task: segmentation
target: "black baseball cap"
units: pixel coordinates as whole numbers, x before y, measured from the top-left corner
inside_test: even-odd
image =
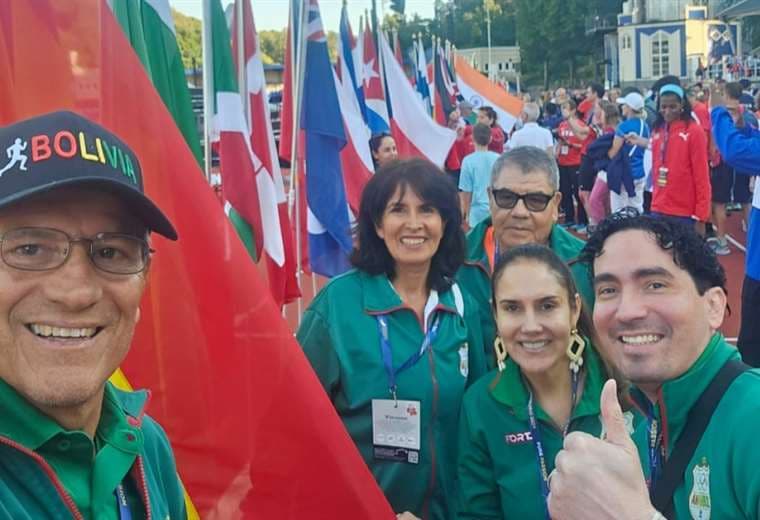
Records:
[[[177,240],[177,233],[170,221],[156,205],[145,195],[141,167],[136,155],[122,140],[102,126],[72,111],[57,111],[28,119],[0,128],[0,209],[34,195],[69,186],[90,186],[114,193],[124,201],[131,212],[144,223],[147,228],[171,240]]]

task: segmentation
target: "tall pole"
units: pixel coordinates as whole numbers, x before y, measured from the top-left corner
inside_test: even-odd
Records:
[[[299,175],[298,137],[300,132],[300,116],[302,104],[302,97],[304,82],[304,65],[306,57],[306,39],[302,33],[304,28],[304,0],[299,0],[297,23],[291,18],[291,65],[295,67],[295,73],[290,75],[292,80],[291,91],[294,97],[293,101],[291,154],[290,161],[291,169],[290,176],[289,205],[293,210],[289,211],[290,216],[295,215],[296,261],[296,277],[298,286],[302,288],[302,268],[303,254],[302,250],[301,209],[300,199],[302,196]],[[298,324],[300,325],[303,313],[303,305],[301,297],[297,301],[297,310]]]
[[[488,75],[489,79],[493,80],[493,69],[492,54],[491,31],[491,24],[490,11],[488,5],[488,0],[484,0],[484,8],[486,13],[487,31],[488,62]]]
[[[213,94],[213,54],[211,38],[212,31],[211,24],[211,0],[203,0],[202,9],[202,68],[203,90],[204,138],[204,172],[208,183],[211,184],[211,171],[212,163],[211,148],[210,144],[214,103]]]
[[[250,119],[251,115],[250,108],[250,99],[247,93],[247,80],[245,56],[244,17],[244,7],[243,2],[246,0],[235,0],[234,8],[235,10],[235,25],[233,38],[235,38],[237,49],[237,54],[236,58],[237,64],[237,77],[238,89],[241,99],[245,117],[248,127],[251,128],[252,121]]]

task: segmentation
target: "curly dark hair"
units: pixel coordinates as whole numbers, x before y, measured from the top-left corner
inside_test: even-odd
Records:
[[[660,112],[660,107],[662,95],[659,95],[659,90],[666,85],[675,85],[681,88],[680,81],[674,76],[666,76],[658,80],[659,86],[656,91],[658,93],[656,103],[656,109],[657,113],[653,128],[661,128],[665,123],[664,118]],[[665,95],[674,96],[680,100],[682,104],[682,111],[679,119],[683,120],[689,125],[694,121],[692,117],[692,107],[687,95],[682,96],[671,92],[664,94]]]
[[[422,200],[432,205],[439,212],[444,224],[442,237],[437,250],[432,259],[427,281],[428,288],[443,292],[452,285],[454,275],[464,261],[465,253],[464,235],[461,228],[462,218],[457,189],[439,168],[427,160],[415,158],[394,161],[381,168],[366,185],[363,191],[358,218],[358,243],[351,256],[351,262],[356,268],[371,274],[386,274],[391,280],[395,275],[396,265],[384,241],[377,235],[377,228],[382,221],[387,204],[396,191],[400,188],[400,199],[409,188]]]
[[[595,231],[589,238],[579,256],[579,260],[590,265],[591,276],[594,277],[593,264],[595,259],[602,254],[604,245],[608,238],[616,233],[628,230],[639,230],[647,232],[655,238],[658,245],[665,251],[671,251],[676,265],[688,272],[695,284],[699,294],[703,295],[711,287],[720,287],[727,295],[725,270],[719,262],[716,255],[704,239],[691,227],[677,222],[648,215],[641,215],[635,210],[629,208],[613,214],[600,223]]]

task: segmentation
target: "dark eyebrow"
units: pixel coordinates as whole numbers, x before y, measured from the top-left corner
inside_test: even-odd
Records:
[[[655,276],[664,277],[671,279],[673,278],[673,274],[665,268],[656,267],[639,268],[633,272],[633,278],[639,280],[644,278],[655,277]],[[595,285],[602,283],[617,282],[619,278],[610,273],[602,273],[595,276],[592,283]]]

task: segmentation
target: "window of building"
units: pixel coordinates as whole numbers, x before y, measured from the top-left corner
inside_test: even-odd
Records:
[[[669,64],[669,42],[668,35],[661,30],[653,35],[651,43],[652,69],[652,77],[659,77],[670,73]]]

